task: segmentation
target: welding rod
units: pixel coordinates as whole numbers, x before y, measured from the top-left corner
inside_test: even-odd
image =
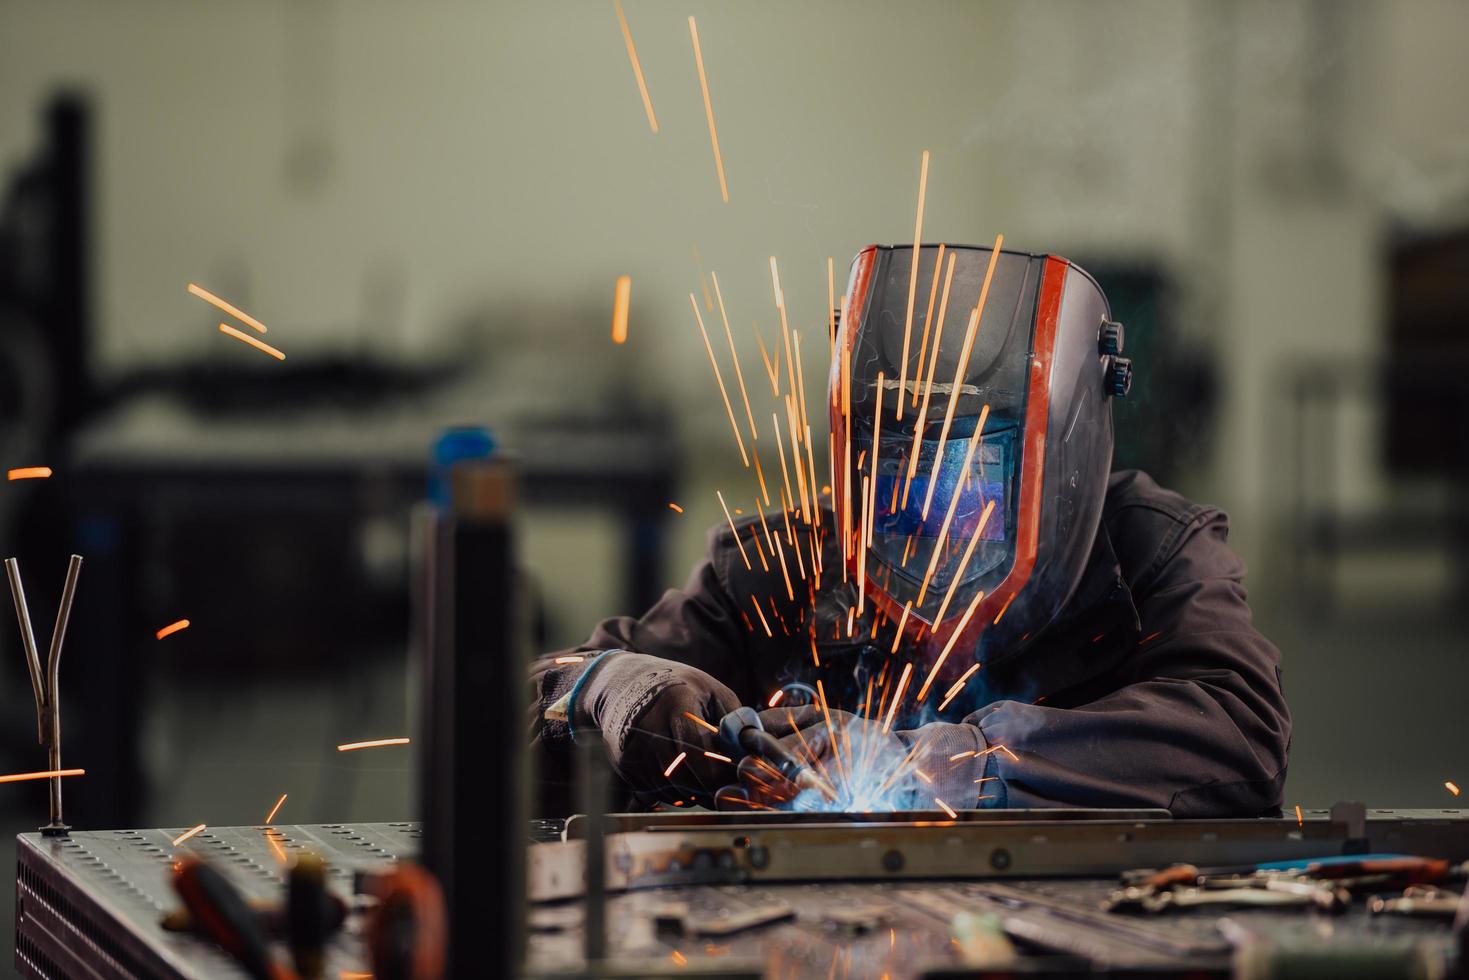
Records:
[[[781,741],[764,729],[758,714],[753,708],[746,706],[730,712],[720,722],[721,743],[735,754],[762,758],[774,765],[783,776],[799,788],[815,790],[830,802],[836,802],[839,796],[831,783],[811,768],[805,765],[795,753],[784,746]]]

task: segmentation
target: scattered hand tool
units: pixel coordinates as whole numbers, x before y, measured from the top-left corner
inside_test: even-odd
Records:
[[[59,692],[59,658],[74,598],[77,581],[83,559],[74,553],[70,559],[49,647],[46,669],[43,675],[24,591],[18,561],[14,558],[6,559],[5,564],[15,606],[35,700],[38,729],[38,742],[47,749],[49,770],[55,773],[61,771]],[[49,780],[49,823],[40,829],[44,836],[65,836],[69,828],[63,821],[61,775],[52,775]]]
[[[198,933],[216,942],[255,976],[279,978],[300,976],[301,980],[318,980],[325,974],[326,946],[347,919],[347,903],[327,889],[324,863],[314,854],[301,854],[288,873],[286,900],[284,904],[249,900],[239,893],[222,873],[194,857],[185,858],[177,867],[174,885],[185,905],[166,914],[161,924],[165,930]],[[268,944],[271,939],[285,939],[291,950],[297,974],[271,963]]]
[[[374,879],[374,890],[380,901],[369,918],[366,933],[374,977],[378,980],[438,980],[445,975],[449,942],[444,896],[436,878],[418,865],[402,862],[390,873]]]
[[[287,884],[286,919],[286,934],[296,969],[305,980],[319,980],[325,973],[325,949],[332,936],[341,926],[345,918],[345,903],[329,891],[326,884],[326,864],[318,855],[307,852],[299,855],[290,869]]]
[[[241,894],[220,872],[197,858],[187,857],[178,864],[173,884],[200,931],[221,947],[255,980],[292,980],[295,976],[289,969],[272,961],[267,934],[258,916]]]
[[[1374,897],[1368,904],[1368,911],[1373,914],[1393,914],[1454,920],[1463,902],[1463,895],[1430,885],[1415,885],[1404,889],[1402,896],[1397,898]]]
[[[804,763],[795,753],[785,747],[780,741],[764,729],[758,714],[753,708],[745,706],[726,714],[719,725],[722,744],[734,754],[761,758],[770,763],[787,779],[798,788],[815,790],[830,802],[838,801],[838,794],[830,782]]]
[[[1175,907],[1207,905],[1309,905],[1331,912],[1341,912],[1350,904],[1352,892],[1431,884],[1467,876],[1469,865],[1455,865],[1445,860],[1401,855],[1364,855],[1293,862],[1278,862],[1241,868],[1200,870],[1192,865],[1178,865],[1162,870],[1142,870],[1123,874],[1125,886],[1114,891],[1102,905],[1108,911],[1134,909],[1156,912]]]
[[[696,916],[682,903],[671,903],[655,911],[654,919],[657,932],[674,935],[717,938],[768,925],[795,919],[795,910],[785,902],[772,902],[751,907],[729,915],[711,916]]]

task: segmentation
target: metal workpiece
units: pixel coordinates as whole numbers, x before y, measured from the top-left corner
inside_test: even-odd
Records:
[[[40,829],[49,836],[65,835],[69,829],[63,818],[61,762],[61,730],[59,696],[59,663],[83,558],[73,553],[69,561],[43,672],[17,558],[8,558],[5,563],[32,686],[37,717],[38,741],[47,750],[47,769],[54,774],[49,779],[49,822]]]
[[[1135,868],[1163,868],[1182,863],[1219,867],[1337,856],[1370,842],[1375,850],[1440,856],[1454,862],[1469,859],[1469,811],[1368,811],[1361,824],[1334,821],[1326,811],[1312,811],[1309,819],[1281,818],[1209,820],[1118,819],[1113,811],[1070,811],[1053,820],[1045,810],[1016,811],[960,811],[952,821],[939,814],[654,814],[613,816],[624,829],[607,840],[607,888],[615,890],[651,888],[688,881],[737,884],[757,882],[1019,878],[1061,875],[1113,877]],[[579,821],[574,818],[567,826],[568,841],[530,854],[529,891],[534,899],[567,898],[579,893]]]
[[[1273,964],[1366,962],[1447,968],[1457,962],[1458,935],[1444,913],[1459,884],[1355,894],[1350,905],[1330,915],[1308,895],[1258,885],[1253,893],[1301,903],[1265,906],[1174,903],[1159,915],[1104,911],[1122,868],[1167,868],[1170,858],[1188,853],[1200,875],[1129,875],[1133,888],[1154,880],[1202,899],[1223,896],[1250,872],[1234,869],[1280,857],[1336,856],[1364,841],[1379,853],[1434,854],[1451,861],[1469,846],[1469,811],[1370,811],[1349,826],[1315,810],[1299,826],[1294,819],[1195,821],[1115,818],[1115,812],[1040,821],[1033,811],[992,811],[969,820],[941,821],[850,814],[821,823],[720,814],[602,815],[595,837],[605,845],[602,900],[584,903],[589,848],[583,820],[567,825],[568,839],[549,841],[540,822],[515,842],[527,847],[526,977],[700,976],[916,980],[977,975],[979,961],[1003,952],[994,930],[1015,943],[1020,975],[1169,975],[1186,968],[1193,977],[1230,977],[1246,948],[1252,976],[1268,976]],[[326,887],[358,910],[324,949],[326,975],[368,972],[359,912],[374,900],[353,894],[353,878],[369,878],[416,854],[422,841],[416,824],[209,828],[175,849],[170,842],[183,828],[75,833],[65,838],[21,835],[18,862],[17,964],[27,976],[238,977],[235,964],[196,936],[163,930],[162,918],[179,905],[168,882],[174,863],[185,854],[209,859],[250,900],[280,899],[287,860],[306,850],[324,858]],[[460,832],[452,852],[464,855],[506,843],[473,826]],[[1374,915],[1370,899],[1401,896],[1423,906],[1387,905]],[[993,860],[997,847],[1012,855],[1008,863]],[[1199,884],[1200,876],[1229,887],[1211,889]]]

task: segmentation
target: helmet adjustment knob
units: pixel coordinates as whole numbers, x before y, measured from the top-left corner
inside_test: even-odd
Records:
[[[1131,359],[1108,354],[1103,363],[1104,383],[1104,390],[1109,396],[1124,397],[1129,393],[1133,379],[1133,363]]]
[[[1107,356],[1116,356],[1122,353],[1124,346],[1124,329],[1122,323],[1103,318],[1099,329],[1098,344],[1100,354]]]

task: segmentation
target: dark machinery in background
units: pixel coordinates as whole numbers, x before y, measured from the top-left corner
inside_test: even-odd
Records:
[[[1335,576],[1347,555],[1407,549],[1443,554],[1454,575],[1443,603],[1448,610],[1461,611],[1469,594],[1469,428],[1462,423],[1462,407],[1469,399],[1469,334],[1463,329],[1469,314],[1469,232],[1401,236],[1388,246],[1385,355],[1367,359],[1318,357],[1288,365],[1282,380],[1286,443],[1287,500],[1282,501],[1291,546],[1290,567],[1299,596],[1319,612],[1333,612],[1339,605]],[[1354,451],[1345,442],[1363,436],[1346,430],[1344,421],[1365,415],[1381,417],[1381,428],[1371,435],[1386,471],[1395,479],[1443,491],[1426,507],[1421,499],[1393,497],[1366,511],[1344,500],[1340,460]]]
[[[77,607],[67,685],[73,716],[68,749],[91,768],[71,796],[76,811],[106,825],[137,824],[147,789],[137,736],[146,707],[146,676],[161,674],[208,689],[289,668],[294,676],[363,678],[333,707],[357,715],[369,709],[363,659],[402,660],[409,635],[408,516],[428,480],[424,448],[443,424],[432,400],[476,364],[468,355],[426,366],[389,362],[365,353],[295,356],[264,368],[248,359],[175,364],[100,377],[89,357],[97,331],[93,308],[92,105],[82,96],[65,95],[47,108],[41,146],[10,180],[0,217],[0,459],[8,466],[48,464],[56,474],[41,485],[10,484],[0,499],[0,535],[38,579],[60,580],[68,550],[87,555],[89,586]],[[627,608],[650,606],[664,586],[663,535],[679,463],[667,416],[630,407],[624,416],[508,418],[498,435],[523,445],[520,483],[532,504],[613,511],[622,529]],[[0,670],[6,692],[24,691],[23,658],[13,655]],[[155,629],[182,616],[193,616],[191,629],[165,645],[154,640]],[[21,700],[4,714],[14,734],[0,745],[24,745]],[[220,602],[221,582],[248,602]]]

